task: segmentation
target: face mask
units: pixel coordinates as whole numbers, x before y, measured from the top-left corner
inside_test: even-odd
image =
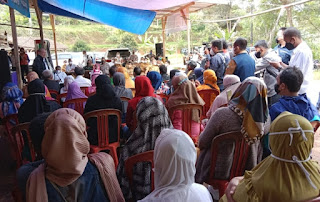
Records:
[[[62,71],[60,70],[55,71],[58,73],[59,73]]]
[[[211,48],[210,51],[210,55],[215,55],[215,54]]]
[[[274,88],[277,94],[281,93],[280,92],[279,88],[279,84],[275,84]]]
[[[255,54],[256,58],[261,58],[261,52],[256,52]]]
[[[285,47],[289,50],[293,50],[295,48],[293,44],[291,43],[286,43]]]

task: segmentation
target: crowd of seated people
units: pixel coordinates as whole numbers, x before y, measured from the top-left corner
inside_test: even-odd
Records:
[[[9,83],[3,88],[0,112],[1,118],[16,113],[20,124],[30,122],[29,131],[37,161],[23,164],[17,171],[17,180],[19,192],[25,201],[189,201],[211,201],[215,200],[230,201],[300,201],[311,200],[319,195],[320,185],[319,170],[310,157],[314,139],[314,128],[309,122],[320,122],[319,113],[306,95],[298,93],[305,77],[299,68],[287,66],[278,76],[275,90],[281,97],[278,101],[268,108],[267,87],[263,80],[252,76],[241,79],[236,75],[225,75],[222,82],[223,90],[220,92],[215,71],[211,69],[194,68],[192,61],[188,74],[178,70],[171,70],[169,76],[165,68],[152,59],[152,66],[146,68],[134,67],[134,63],[110,66],[107,71],[109,76],[96,65],[92,66],[91,74],[86,79],[83,67],[75,67],[73,75],[66,76],[59,92],[58,98],[65,93],[65,101],[84,99],[82,112],[78,112],[73,102],[63,108],[61,100],[51,97],[49,90],[53,90],[50,83],[55,82],[59,85],[59,81],[54,81],[49,73],[44,71],[42,77],[45,81],[40,80],[35,72],[29,72],[27,79],[27,93],[23,97],[23,92],[16,85]],[[97,119],[92,117],[85,121],[83,117],[87,113],[102,109],[112,109],[119,110],[121,114],[121,133],[125,133],[121,138],[116,157],[108,149],[94,154],[90,147],[99,145],[99,125]],[[250,149],[244,163],[243,176],[239,176],[231,180],[224,196],[216,196],[217,188],[206,184],[211,170],[214,169],[215,177],[220,180],[229,180],[233,163],[235,146],[233,142],[223,142],[216,148],[212,148],[212,142],[220,135],[237,130]],[[183,129],[183,110],[176,110],[169,114],[177,106],[190,104],[204,106],[207,101],[211,107],[205,116],[206,122],[194,108],[187,123],[192,126],[189,135]],[[133,168],[133,178],[128,177],[126,160],[149,151],[153,151],[153,166],[147,162],[139,162]],[[108,116],[109,144],[118,141],[118,121],[116,116]],[[198,91],[212,89],[220,93],[206,100],[200,96]],[[212,154],[217,153],[216,167],[211,168]],[[115,163],[115,158],[119,158],[119,164]],[[30,161],[24,149],[23,154]],[[128,98],[124,102],[121,97]],[[161,96],[169,98],[164,100]]]

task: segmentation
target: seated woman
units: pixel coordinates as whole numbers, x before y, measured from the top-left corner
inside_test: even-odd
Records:
[[[147,73],[147,77],[150,79],[152,86],[154,89],[154,93],[158,94],[162,93],[162,89],[160,89],[160,88],[162,84],[162,78],[159,72],[153,71],[151,71]]]
[[[117,170],[117,174],[118,178],[121,188],[126,200],[127,200],[135,195],[135,200],[140,200],[147,196],[151,191],[151,184],[150,179],[151,169],[151,165],[147,163],[140,163],[134,173],[133,188],[135,193],[131,193],[127,176],[126,178],[124,163],[128,158],[134,155],[148,151],[154,149],[155,142],[161,131],[166,128],[172,128],[172,125],[166,109],[162,102],[156,98],[152,97],[146,97],[141,99],[137,107],[137,111],[136,115],[138,120],[137,127],[124,146],[120,156],[119,162]]]
[[[174,91],[169,98],[167,102],[167,107],[170,112],[171,108],[181,104],[197,104],[204,105],[204,102],[197,92],[196,88],[195,88],[194,84],[191,83],[185,75],[179,75],[181,76],[177,76],[173,77],[172,82],[172,86],[173,84]],[[200,119],[199,115],[197,111],[196,111],[192,113],[191,131],[192,130],[190,135],[195,139],[199,136],[201,124],[200,123]],[[182,130],[182,111],[180,110],[176,110],[173,114],[171,118],[172,118],[174,128],[180,130]]]
[[[46,112],[52,112],[62,107],[54,101],[50,101],[46,100],[45,95],[45,87],[43,83],[40,79],[36,79],[34,80],[28,84],[28,93],[29,95],[25,101],[21,106],[18,111],[18,115],[19,123],[29,122],[35,117],[39,114]]]
[[[134,115],[133,115],[136,110],[136,107],[138,103],[143,97],[150,96],[155,97],[162,101],[161,97],[157,96],[159,95],[154,94],[154,90],[151,84],[151,83],[150,79],[145,76],[137,76],[135,80],[135,87],[136,85],[135,91],[136,89],[135,97],[128,102],[128,105],[126,117],[126,124],[129,128],[131,132],[133,132],[135,128],[134,127]]]
[[[28,73],[27,76],[28,83],[29,83],[36,79],[39,79],[39,77],[37,73],[33,71],[32,71]],[[45,89],[45,99],[49,101],[52,101],[56,99],[52,98],[50,93],[46,85],[44,85]],[[29,96],[28,91],[28,85],[25,85],[22,90],[23,92],[23,98],[27,98]]]
[[[247,77],[235,92],[227,107],[221,107],[212,115],[205,129],[200,136],[198,145],[200,150],[200,154],[197,162],[196,169],[197,169],[195,178],[197,183],[202,183],[209,177],[211,160],[212,149],[211,147],[213,138],[221,134],[233,131],[240,131],[250,145],[250,150],[248,159],[246,163],[246,169],[251,169],[261,161],[262,155],[262,147],[259,139],[268,132],[269,120],[266,94],[267,88],[263,81],[255,77]],[[220,151],[224,147],[224,153],[218,153],[217,165],[215,169],[215,177],[219,179],[228,179],[233,159],[234,146],[233,142],[226,142],[216,149]]]
[[[95,110],[104,109],[117,109],[122,111],[122,104],[120,99],[115,93],[112,85],[111,85],[109,77],[105,75],[100,75],[95,79],[96,87],[96,94],[89,97],[85,105],[84,114]],[[88,139],[91,145],[98,145],[98,140],[97,123],[95,118],[90,118],[87,123],[89,127],[88,132]],[[111,143],[117,141],[118,134],[117,127],[118,122],[116,117],[112,116],[108,118],[109,122],[109,142]]]
[[[197,87],[197,91],[203,90],[214,89],[218,91],[220,94],[220,90],[217,84],[217,79],[216,75],[214,71],[210,69],[206,69],[203,74],[203,78],[204,84]],[[211,106],[217,95],[216,94],[212,94],[210,100],[210,106]]]
[[[202,185],[194,183],[195,169],[195,165],[197,156],[194,144],[189,136],[182,131],[173,129],[163,129],[156,141],[154,152],[154,177],[155,187],[154,191],[144,198],[141,202],[151,202],[149,201],[158,202],[166,201],[179,202],[208,202],[212,201],[211,195],[210,195],[208,190]]]
[[[129,74],[128,73],[126,68],[124,67],[119,67],[117,70],[117,72],[120,72],[124,74],[125,78],[125,88],[135,88],[135,84],[133,80],[131,79]]]
[[[69,83],[70,85],[73,81],[74,83],[74,77],[70,75],[66,77],[65,76],[64,83],[64,88],[63,86],[60,90],[60,94],[67,93],[68,91]]]
[[[244,177],[236,177],[229,183],[233,190],[230,194],[230,187],[226,190],[226,194],[230,202],[234,200],[238,202],[253,201],[308,201],[319,196],[320,184],[319,164],[315,161],[311,160],[311,151],[314,144],[314,135],[313,128],[309,121],[300,115],[295,115],[288,112],[283,112],[272,122],[269,135],[270,139],[270,147],[273,153],[250,171],[246,171]],[[226,196],[222,196],[222,201],[227,201]]]
[[[87,139],[86,126],[85,122],[81,115],[72,109],[63,108],[56,111],[49,116],[45,123],[45,135],[42,142],[42,154],[45,162],[35,162],[41,165],[34,166],[27,164],[18,169],[17,180],[20,181],[22,176],[29,175],[28,182],[23,182],[26,186],[26,197],[27,201],[124,201],[114,170],[114,163],[112,157],[105,153],[100,153],[88,155],[91,148]],[[35,170],[30,173],[30,167]],[[64,158],[64,162],[60,161]]]
[[[196,81],[198,81],[200,85],[203,85],[204,81],[203,80],[203,75],[204,69],[200,67],[198,67],[194,69],[194,73],[196,77]]]
[[[88,98],[83,92],[80,88],[77,82],[71,82],[73,83],[69,84],[67,95],[65,101],[71,100],[73,99],[84,98]],[[68,108],[74,109],[74,104],[70,103],[72,104],[68,104]],[[85,103],[84,102],[83,107],[85,107]]]
[[[117,96],[121,98],[122,97],[130,98],[131,99],[133,98],[132,91],[131,89],[125,88],[125,79],[124,74],[120,72],[116,72],[113,76],[114,90]],[[127,111],[128,103],[129,102],[121,102],[123,103],[123,107],[122,122],[126,123],[125,122],[125,119]]]
[[[215,99],[212,104],[209,110],[206,115],[209,119],[215,111],[222,106],[227,105],[232,96],[235,91],[240,85],[241,84],[240,79],[238,76],[234,75],[225,75],[223,79],[223,83],[224,89]]]
[[[93,84],[89,87],[88,88],[88,92],[89,94],[97,92],[96,91],[96,87],[95,80],[98,76],[102,74],[102,72],[100,70],[100,66],[96,65],[94,65],[94,70],[92,72],[91,77],[90,75],[91,79],[91,84]]]
[[[22,91],[18,88],[18,86],[13,83],[9,82],[7,83],[6,83],[2,90],[2,101],[0,104],[0,117],[1,119],[8,115],[14,114],[18,113],[18,109],[19,109],[23,102],[22,95],[23,97],[23,95]]]

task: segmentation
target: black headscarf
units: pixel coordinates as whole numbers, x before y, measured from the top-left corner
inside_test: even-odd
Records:
[[[100,75],[95,79],[96,89],[96,94],[99,96],[106,98],[110,98],[115,96],[116,95],[115,93],[109,77],[105,75]]]

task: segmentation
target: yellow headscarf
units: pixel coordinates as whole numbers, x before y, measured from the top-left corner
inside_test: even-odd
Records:
[[[249,201],[305,201],[319,196],[320,180],[319,168],[318,164],[310,159],[310,156],[314,141],[314,134],[312,126],[308,120],[301,116],[292,114],[288,112],[284,112],[278,116],[271,125],[270,134],[270,146],[273,153],[252,170],[246,172],[244,178],[237,187],[233,199],[238,202]]]
[[[124,74],[125,78],[125,88],[135,88],[134,81],[131,79],[129,74],[128,73],[127,69],[124,67],[119,67],[117,70],[117,72],[120,72]]]

